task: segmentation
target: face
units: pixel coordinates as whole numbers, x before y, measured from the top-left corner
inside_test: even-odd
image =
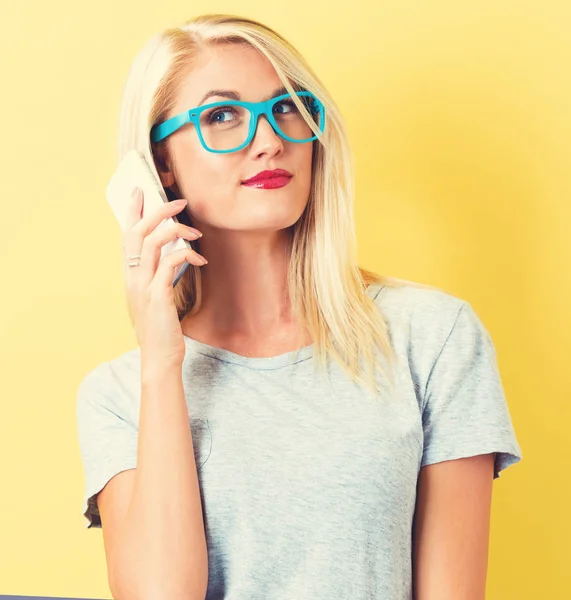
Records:
[[[187,124],[167,138],[167,171],[159,171],[164,187],[172,187],[178,197],[187,199],[192,224],[202,231],[211,228],[239,231],[275,231],[289,227],[299,219],[305,208],[310,192],[313,141],[304,143],[289,142],[277,135],[263,114],[259,119],[256,133],[248,146],[236,152],[224,154],[212,153],[203,148],[193,124]],[[225,44],[206,51],[199,66],[188,75],[180,91],[177,103],[167,118],[197,106],[206,92],[214,89],[233,90],[237,92],[240,100],[256,102],[268,99],[283,85],[268,60],[251,47],[232,44]],[[289,183],[281,188],[267,189],[244,186],[241,182],[262,171],[277,168],[285,169],[293,175]],[[223,101],[223,96],[209,96],[202,104]]]

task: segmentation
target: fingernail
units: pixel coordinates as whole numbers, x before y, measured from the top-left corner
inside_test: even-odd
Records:
[[[137,187],[136,186],[133,190],[131,195],[134,200],[137,196],[137,195],[139,188]]]
[[[182,205],[186,204],[187,200],[185,199],[177,199],[179,200],[175,200],[171,203],[173,203],[178,206],[182,206]]]

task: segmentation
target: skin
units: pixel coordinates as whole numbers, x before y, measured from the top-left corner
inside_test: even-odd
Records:
[[[491,453],[437,463],[423,467],[420,472],[417,488],[417,497],[413,530],[413,600],[484,600],[485,596],[495,455]]]
[[[181,322],[183,333],[190,337],[246,355],[269,356],[311,344],[306,332],[300,329],[283,298],[285,291],[291,227],[303,214],[310,192],[313,142],[301,143],[288,142],[275,133],[265,117],[261,115],[253,141],[241,151],[225,154],[210,153],[204,149],[192,124],[184,126],[168,138],[168,152],[162,155],[165,164],[157,165],[163,185],[172,189],[181,198],[186,198],[193,226],[203,233],[199,251],[209,262],[202,268],[203,288],[203,305],[197,316],[187,317]],[[269,61],[252,48],[227,44],[208,51],[201,57],[201,64],[187,75],[175,106],[168,117],[198,105],[203,95],[211,89],[237,90],[242,101],[258,101],[269,99],[282,84]],[[267,190],[242,186],[241,182],[265,169],[283,168],[293,174],[290,183],[282,188]],[[225,100],[220,96],[211,96],[204,103]]]

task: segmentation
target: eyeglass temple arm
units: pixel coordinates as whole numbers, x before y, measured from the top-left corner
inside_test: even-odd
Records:
[[[153,130],[152,137],[152,141],[156,142],[166,137],[185,124],[191,121],[190,116],[191,111],[190,110],[171,118],[157,126]]]

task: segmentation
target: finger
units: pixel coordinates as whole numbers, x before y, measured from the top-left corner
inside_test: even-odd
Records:
[[[159,227],[145,237],[144,244],[150,249],[159,249],[168,242],[177,238],[182,237],[186,239],[193,240],[200,238],[203,234],[198,230],[181,223],[170,222],[165,225],[165,227]]]
[[[189,249],[180,249],[182,250],[177,250],[167,255],[161,259],[155,277],[153,281],[153,285],[157,285],[160,288],[172,288],[172,280],[173,282],[176,267],[182,264],[186,261],[193,265],[200,266],[204,264],[197,253]]]
[[[153,278],[160,262],[164,245],[180,237],[190,240],[195,240],[203,235],[196,230],[180,223],[172,223],[164,227],[160,227],[150,234],[145,237],[141,254],[141,267],[149,280]],[[191,249],[194,254],[202,259],[203,257]],[[203,264],[200,259],[198,264]]]
[[[164,205],[148,214],[143,214],[142,218],[136,223],[132,227],[131,231],[136,238],[142,239],[153,231],[160,223],[182,211],[185,207],[187,202],[184,198],[170,202],[163,203]]]
[[[123,236],[123,248],[125,252],[125,256],[140,254],[145,237],[166,219],[178,213],[186,206],[186,199],[166,203],[157,210],[148,215],[144,215],[144,194],[142,189],[137,187],[133,189],[132,200],[129,206],[127,220],[127,224]]]

